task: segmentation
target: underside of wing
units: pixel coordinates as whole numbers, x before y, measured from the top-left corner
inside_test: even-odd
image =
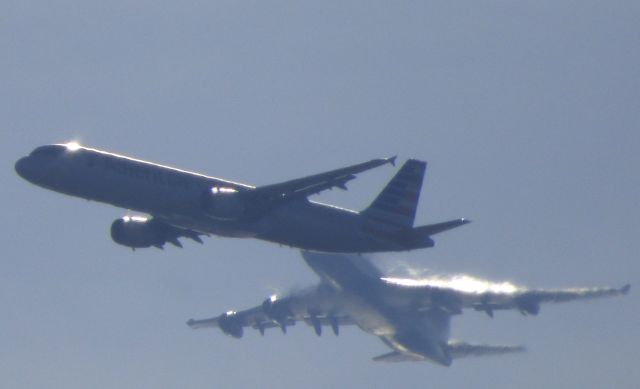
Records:
[[[620,288],[581,288],[526,290],[509,294],[489,293],[479,294],[475,299],[471,306],[478,311],[484,311],[492,317],[494,310],[518,309],[523,315],[538,315],[541,303],[557,303],[581,300],[587,300],[606,297],[614,297],[628,294],[631,286],[628,284]]]
[[[299,322],[303,322],[312,327],[319,337],[322,333],[323,327],[329,326],[335,335],[339,335],[339,326],[355,324],[350,316],[336,312],[334,295],[327,293],[326,287],[318,286],[298,295],[279,298],[275,295],[266,299],[261,305],[241,311],[228,311],[216,317],[199,320],[190,319],[187,323],[192,329],[207,328],[218,328],[227,335],[237,338],[243,337],[244,328],[253,328],[264,334],[266,329],[279,327],[285,334],[288,327],[292,326]]]

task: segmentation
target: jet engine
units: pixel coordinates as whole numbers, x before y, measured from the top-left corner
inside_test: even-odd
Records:
[[[289,306],[286,302],[282,300],[278,300],[276,295],[273,295],[265,300],[262,305],[263,312],[272,320],[279,324],[284,334],[286,332],[286,328],[289,317],[292,315],[291,310]]]
[[[241,322],[235,311],[229,311],[222,314],[218,319],[218,323],[219,327],[226,335],[231,336],[235,338],[241,338],[243,335],[243,327]]]
[[[524,315],[537,315],[540,310],[540,305],[536,298],[521,298],[517,300],[517,305],[520,312]]]
[[[169,242],[178,247],[182,247],[182,245],[178,240],[179,237],[186,237],[195,241],[202,243],[198,233],[194,231],[173,226],[156,219],[136,216],[126,216],[114,221],[111,226],[111,238],[117,243],[134,249],[139,248],[145,248],[153,246],[162,249],[165,243]]]

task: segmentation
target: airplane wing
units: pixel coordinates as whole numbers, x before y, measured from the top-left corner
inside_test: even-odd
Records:
[[[529,314],[534,315],[539,314],[540,303],[555,303],[579,300],[587,300],[596,298],[626,295],[630,289],[630,285],[628,284],[620,288],[579,288],[540,290],[531,290],[517,291],[513,293],[497,293],[489,292],[478,294],[471,299],[465,306],[469,306],[479,311],[485,311],[489,316],[493,316],[493,311],[497,310],[516,309],[525,315]]]
[[[263,334],[265,329],[279,326],[279,324],[269,318],[263,311],[261,306],[238,312],[234,311],[228,311],[218,316],[211,318],[198,320],[190,319],[187,323],[192,329],[209,328],[220,328],[226,334],[238,338],[242,337],[243,333],[243,328],[248,327],[257,329]],[[295,324],[294,319],[292,322],[287,324]]]
[[[394,286],[394,290],[411,297],[411,309],[416,309],[420,312],[426,312],[435,307],[443,310],[451,314],[460,314],[464,308],[472,308],[478,311],[485,311],[491,318],[496,310],[516,309],[525,315],[535,315],[539,313],[541,303],[557,303],[578,300],[586,300],[605,297],[613,297],[627,294],[631,288],[629,284],[619,288],[577,288],[555,289],[523,289],[509,283],[495,284],[469,277],[455,278],[450,280],[442,279],[415,280],[398,278],[382,277],[383,281]]]
[[[335,334],[339,334],[339,326],[355,324],[348,315],[341,313],[337,305],[338,301],[333,298],[331,292],[326,285],[322,284],[319,287],[313,288],[302,294],[279,298],[272,296],[266,299],[261,305],[242,311],[228,311],[216,317],[199,320],[190,319],[187,323],[192,329],[207,328],[218,328],[227,335],[237,338],[242,338],[245,328],[252,328],[258,330],[263,336],[266,329],[279,327],[285,334],[288,327],[294,325],[298,322],[303,322],[312,327],[317,335],[321,335],[323,326],[330,326]]]
[[[254,193],[272,200],[287,200],[307,197],[335,187],[346,190],[346,183],[355,178],[357,174],[385,164],[390,164],[395,165],[395,156],[386,158],[375,159],[362,163],[322,173],[280,183],[257,187]]]

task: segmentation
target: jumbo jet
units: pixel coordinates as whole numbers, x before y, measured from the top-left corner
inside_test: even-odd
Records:
[[[201,236],[211,234],[230,237],[251,237],[280,244],[310,250],[355,253],[414,250],[434,246],[432,235],[469,223],[466,219],[457,219],[445,222],[417,227],[413,226],[426,163],[409,159],[367,209],[358,212],[309,200],[309,196],[334,188],[346,190],[346,183],[355,178],[356,174],[387,164],[395,164],[395,157],[378,159],[322,173],[280,183],[257,187],[162,165],[79,145],[72,143],[41,146],[15,163],[15,170],[21,177],[36,185],[65,194],[96,201],[143,213],[150,216],[128,216],[115,220],[111,226],[111,237],[115,242],[133,249],[153,246],[161,248],[168,242],[182,248],[179,238],[184,237],[202,243]]]
[[[242,337],[244,328],[257,329],[262,335],[269,328],[280,328],[284,334],[288,327],[300,322],[308,323],[320,337],[324,326],[329,326],[337,336],[341,325],[355,325],[364,331],[380,338],[392,351],[372,359],[383,362],[426,361],[449,367],[454,359],[472,356],[495,355],[520,352],[524,350],[523,346],[471,344],[450,339],[450,321],[452,316],[460,314],[466,309],[485,312],[491,317],[499,310],[516,310],[526,315],[538,315],[541,303],[555,303],[623,295],[628,293],[630,286],[626,285],[621,288],[585,288],[548,290],[522,288],[510,283],[493,283],[468,276],[461,276],[449,278],[407,279],[386,277],[364,257],[322,253],[303,252],[304,259],[320,278],[322,282],[315,287],[280,298],[274,295],[266,299],[261,305],[242,311],[229,311],[213,318],[198,320],[191,319],[186,323],[194,329],[213,327],[234,338]]]

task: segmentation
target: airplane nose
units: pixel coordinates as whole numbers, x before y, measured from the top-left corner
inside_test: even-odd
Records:
[[[14,168],[17,174],[23,178],[27,180],[29,180],[29,169],[28,165],[29,165],[28,157],[25,157],[21,158],[15,163]]]

